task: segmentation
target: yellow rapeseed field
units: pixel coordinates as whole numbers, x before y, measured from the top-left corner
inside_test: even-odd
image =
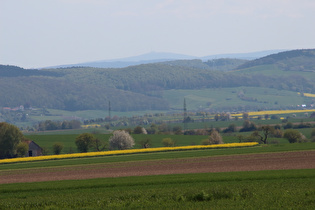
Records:
[[[315,97],[315,94],[308,93],[304,93],[302,94],[306,97]],[[298,92],[298,96],[299,95],[302,93]]]
[[[315,112],[315,109],[311,109],[313,110],[276,110],[262,111],[252,112],[248,112],[249,116],[259,116],[269,114],[267,115],[283,114],[301,113],[310,112]],[[243,114],[241,113],[239,114],[233,114],[230,116],[242,116]]]
[[[102,126],[98,124],[91,124],[89,125],[81,125],[82,128],[97,128]]]
[[[23,162],[34,161],[49,160],[62,159],[75,158],[90,157],[101,156],[120,155],[127,154],[144,153],[157,152],[168,151],[191,150],[207,149],[218,148],[226,148],[241,147],[245,147],[254,146],[258,144],[257,142],[246,142],[244,143],[231,143],[227,144],[205,145],[186,146],[172,147],[161,147],[157,148],[135,149],[124,150],[104,151],[98,152],[80,153],[68,154],[54,155],[44,156],[30,157],[18,158],[6,159],[0,160],[0,164],[9,163]]]

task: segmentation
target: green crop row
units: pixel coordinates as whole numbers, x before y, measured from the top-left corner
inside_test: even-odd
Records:
[[[269,171],[216,173],[188,174],[154,176],[111,178],[84,180],[60,181],[32,183],[10,184],[2,184],[0,190],[0,209],[150,209],[262,209],[313,209],[315,204],[315,169],[306,169],[304,170],[291,170]]]

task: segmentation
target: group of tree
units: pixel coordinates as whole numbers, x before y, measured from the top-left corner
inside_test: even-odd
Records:
[[[74,120],[66,121],[68,120],[63,121],[59,121],[45,120],[46,121],[39,122],[37,129],[38,131],[55,130],[72,129],[77,129],[81,127],[81,122],[78,120]]]
[[[19,128],[11,124],[9,124],[5,122],[0,122],[0,159],[7,158],[19,157],[23,157],[26,153],[28,150],[28,145],[26,142],[27,140],[19,129]]]

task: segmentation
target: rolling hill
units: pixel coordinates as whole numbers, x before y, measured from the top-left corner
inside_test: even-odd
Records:
[[[54,69],[30,70],[17,67],[0,65],[0,107],[14,107],[25,104],[30,104],[34,107],[41,107],[73,111],[80,110],[107,110],[109,101],[111,102],[113,111],[173,110],[178,108],[178,102],[171,100],[180,96],[193,98],[195,104],[191,109],[223,110],[228,111],[245,104],[242,109],[249,109],[284,108],[290,105],[273,98],[269,100],[259,96],[273,92],[281,95],[281,91],[289,91],[288,97],[292,97],[291,92],[295,94],[299,92],[315,93],[315,83],[314,66],[315,50],[309,50],[297,50],[278,53],[250,61],[235,59],[220,59],[205,61],[196,59],[190,60],[181,60],[137,65],[123,68],[103,68],[81,67],[62,68]],[[244,90],[250,87],[257,92],[250,95]],[[216,90],[221,90],[222,97],[211,95]],[[300,103],[312,103],[309,99],[303,99]],[[204,94],[196,97],[198,91]]]

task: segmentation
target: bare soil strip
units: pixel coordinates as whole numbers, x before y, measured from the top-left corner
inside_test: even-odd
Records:
[[[36,182],[62,180],[69,180],[86,179],[110,177],[140,176],[151,175],[173,174],[192,173],[230,172],[233,171],[248,171],[271,170],[298,169],[306,169],[315,168],[315,151],[300,151],[296,152],[290,152],[272,153],[256,154],[236,155],[194,158],[164,160],[148,161],[142,161],[115,163],[110,163],[87,165],[31,169],[9,170],[0,171],[0,184],[9,183]]]

